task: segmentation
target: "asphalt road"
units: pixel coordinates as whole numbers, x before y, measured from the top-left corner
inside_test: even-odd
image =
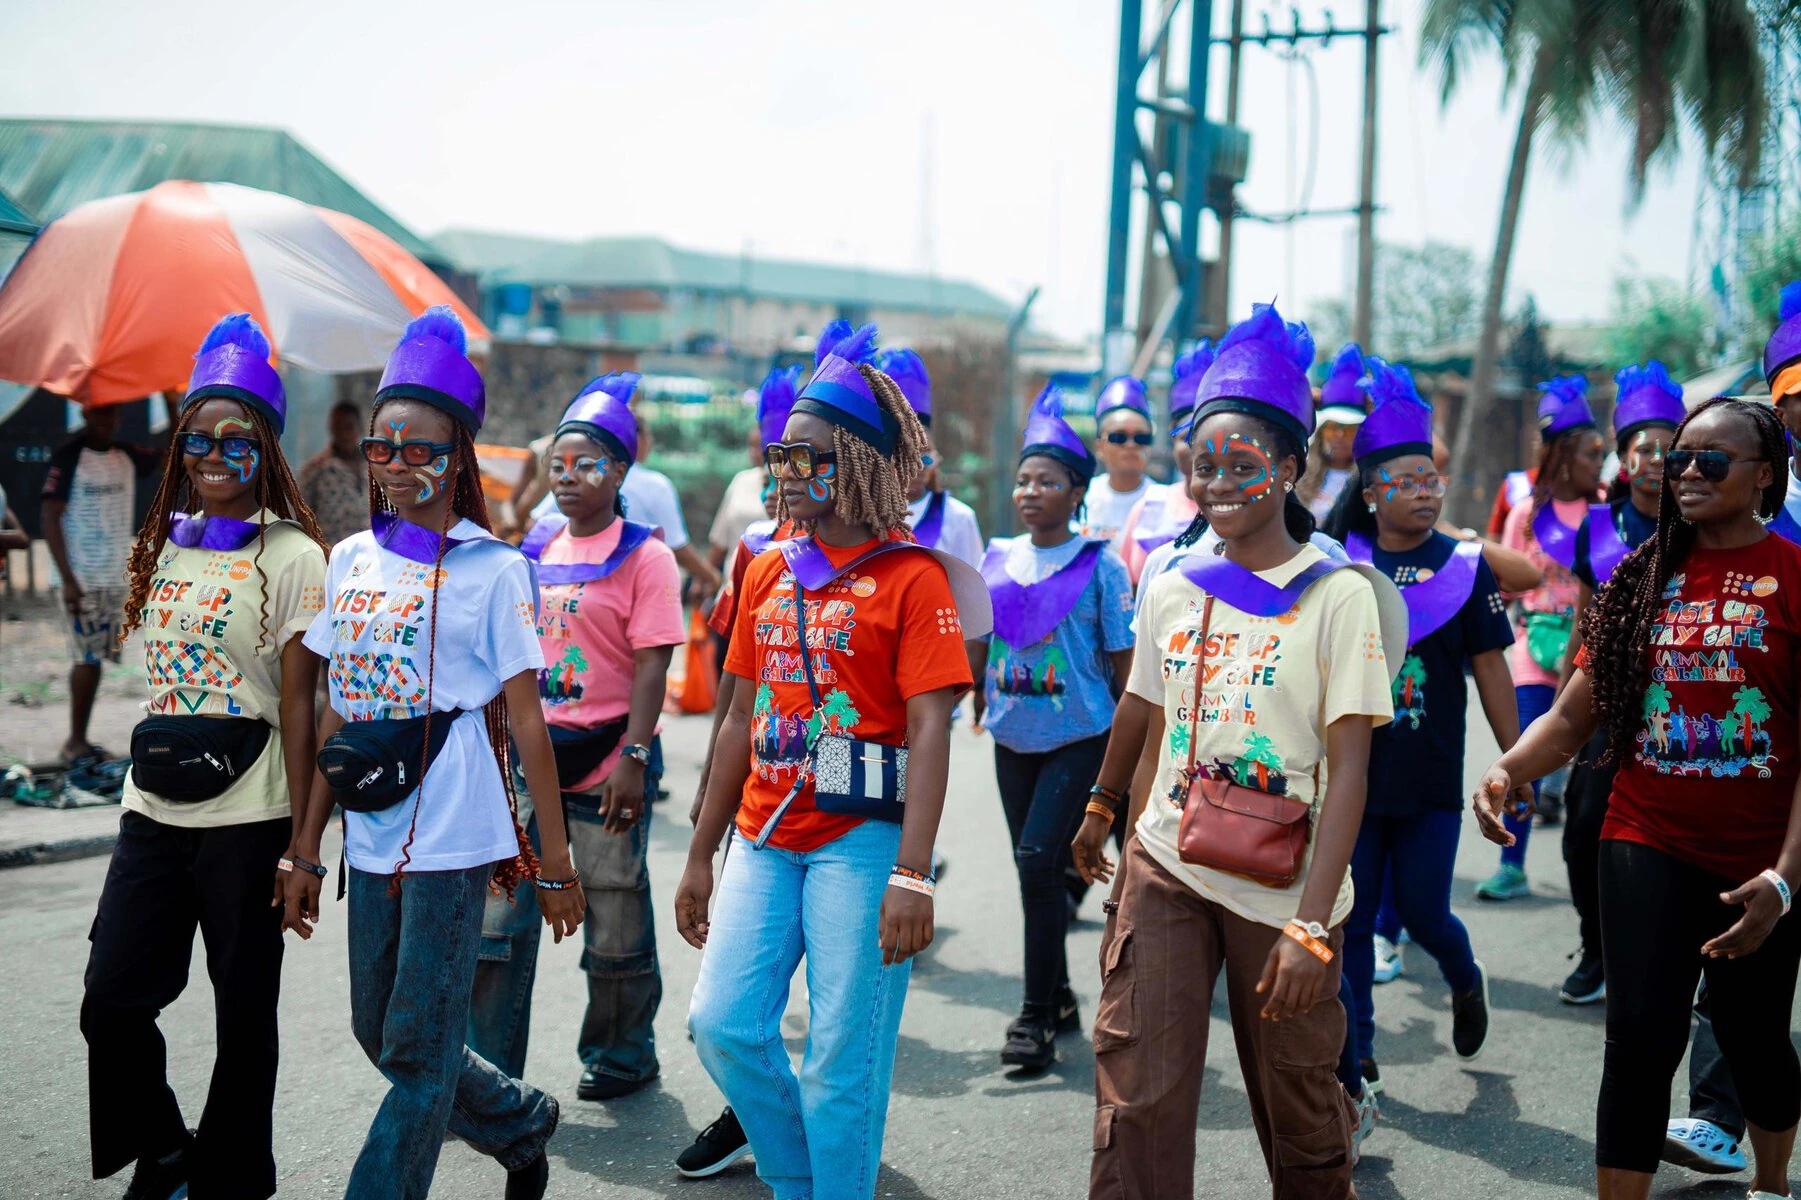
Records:
[[[1468,901],[1471,885],[1493,868],[1494,852],[1466,821],[1457,902],[1493,978],[1494,1032],[1480,1060],[1466,1065],[1450,1053],[1448,994],[1425,953],[1411,948],[1405,977],[1378,990],[1378,1054],[1387,1088],[1382,1121],[1366,1149],[1356,1180],[1362,1197],[1573,1197],[1589,1194],[1602,1033],[1601,1009],[1564,1007],[1554,994],[1576,939],[1555,830],[1534,838],[1528,861],[1538,896],[1500,906]],[[900,1042],[879,1195],[889,1197],[1082,1197],[1086,1192],[1092,1110],[1092,1054],[1085,1038],[1063,1040],[1059,1066],[1037,1079],[1011,1079],[997,1059],[1003,1028],[1019,1004],[1019,909],[1003,819],[994,797],[989,746],[959,730],[942,844],[952,864],[939,897],[938,941],[915,969]],[[674,800],[657,808],[651,860],[667,995],[658,1023],[662,1080],[634,1097],[604,1105],[576,1101],[574,1039],[585,997],[574,945],[546,946],[540,964],[528,1078],[563,1098],[564,1122],[553,1144],[552,1196],[766,1197],[747,1162],[711,1181],[682,1181],[670,1163],[722,1104],[686,1039],[683,1021],[700,956],[674,936],[668,914],[687,841],[686,812],[705,726],[687,718],[664,729]],[[87,1178],[85,1046],[76,1027],[86,943],[105,858],[0,871],[0,1197],[118,1197],[125,1181]],[[312,943],[290,942],[285,971],[276,1154],[283,1195],[337,1197],[386,1085],[350,1038],[343,909],[332,905]],[[1212,1010],[1213,1047],[1199,1120],[1198,1195],[1253,1200],[1268,1195],[1221,1000]],[[192,1120],[197,1120],[212,1059],[211,996],[198,955],[188,993],[164,1015],[172,1081]],[[435,1194],[447,1197],[496,1197],[503,1177],[496,1165],[453,1140],[444,1147]],[[1069,945],[1085,1019],[1093,1016],[1101,896],[1091,895]],[[1749,1178],[1710,1179],[1666,1167],[1654,1194],[1685,1197],[1743,1196]],[[1471,773],[1485,766],[1493,747],[1479,718],[1472,722]],[[793,1047],[804,1033],[804,990],[797,985],[787,1021]]]

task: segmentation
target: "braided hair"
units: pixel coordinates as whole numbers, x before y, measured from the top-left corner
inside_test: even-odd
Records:
[[[162,550],[169,537],[175,512],[193,515],[200,502],[188,476],[180,442],[201,405],[191,405],[172,426],[162,478],[129,557],[127,569],[128,592],[124,623],[117,639],[121,645],[142,625],[145,605]],[[294,523],[328,554],[330,549],[295,480],[272,424],[255,406],[239,404],[260,448],[259,466],[254,477],[256,505]],[[259,641],[255,653],[261,655],[270,639],[268,621],[268,581],[261,562],[268,532],[266,524],[259,529],[257,552],[253,560],[262,588]],[[280,647],[270,646],[270,651],[279,654]]]
[[[1631,754],[1642,722],[1644,695],[1649,685],[1647,653],[1652,627],[1665,610],[1664,590],[1695,544],[1695,527],[1680,519],[1674,496],[1674,479],[1667,474],[1660,495],[1656,534],[1625,556],[1584,613],[1581,631],[1592,685],[1593,707],[1608,741],[1602,761],[1624,762]],[[1768,520],[1781,510],[1786,494],[1785,463],[1788,455],[1781,421],[1771,405],[1716,396],[1689,412],[1677,429],[1677,436],[1700,415],[1723,408],[1750,422],[1759,444],[1759,460],[1773,465],[1773,481],[1762,490],[1758,507],[1760,520]]]
[[[874,366],[863,363],[856,364],[882,409],[898,426],[894,452],[885,456],[872,445],[834,423],[833,435],[836,469],[834,497],[835,514],[847,522],[869,528],[880,538],[908,529],[909,502],[907,496],[911,480],[920,473],[928,435],[898,385]],[[783,523],[792,519],[778,489],[776,520]]]
[[[1274,449],[1274,462],[1291,456],[1296,458],[1299,472],[1304,475],[1308,464],[1307,448],[1287,429],[1273,421],[1248,413],[1235,414],[1253,423],[1260,439],[1266,439]],[[1284,494],[1282,517],[1288,534],[1296,542],[1306,544],[1317,528],[1311,512],[1299,498],[1298,488]],[[1197,504],[1199,510],[1190,525],[1175,541],[1177,548],[1187,548],[1197,543],[1209,527],[1204,508]],[[1197,413],[1189,428],[1188,439],[1192,446],[1195,430],[1211,413]]]
[[[409,830],[389,893],[397,893],[408,863],[423,794],[430,739],[438,603],[443,575],[441,566],[448,544],[447,533],[460,515],[491,532],[492,528],[483,492],[472,432],[460,421],[453,421],[452,467],[446,479],[450,495],[428,584],[432,589],[425,724],[419,776]],[[483,707],[486,730],[503,783],[519,849],[518,856],[495,863],[491,886],[511,898],[521,882],[538,875],[538,861],[520,819],[510,752],[510,723],[504,689]],[[394,512],[385,492],[370,472],[370,516]],[[378,404],[370,414],[369,429],[373,437]]]
[[[1584,438],[1588,436],[1601,436],[1592,425],[1583,425],[1565,431],[1543,442],[1539,451],[1532,502],[1534,512],[1542,511],[1553,501],[1553,482],[1564,475],[1573,461]]]

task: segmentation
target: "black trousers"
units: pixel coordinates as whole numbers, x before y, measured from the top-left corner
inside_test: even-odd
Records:
[[[262,1200],[276,1191],[271,1118],[278,1063],[277,1009],[283,948],[279,909],[270,906],[277,862],[290,839],[289,818],[205,829],[178,828],[126,810],[93,923],[80,1026],[89,1046],[90,1128],[93,1175],[103,1179],[143,1157],[164,1155],[188,1141],[187,1127],[166,1076],[166,1047],[156,1019],[186,986],[196,928],[203,938],[216,1009],[216,1056],[208,1095],[191,1156],[190,1195],[196,1199]]]
[[[1599,882],[1602,948],[1607,979],[1606,1046],[1597,1117],[1597,1165],[1649,1173],[1657,1168],[1668,1116],[1671,1081],[1689,1040],[1689,1019],[1698,981],[1705,975],[1714,1032],[1740,1098],[1745,1120],[1765,1130],[1784,1131],[1801,1119],[1801,1065],[1788,1034],[1801,950],[1801,924],[1793,916],[1780,920],[1756,952],[1738,959],[1703,958],[1701,944],[1727,929],[1744,910],[1720,903],[1719,895],[1744,881],[1723,879],[1647,846],[1609,839],[1601,844]]]
[[[1578,757],[1565,790],[1566,807],[1562,839],[1562,851],[1567,871],[1572,903],[1578,913],[1583,958],[1601,953],[1598,887],[1598,861],[1601,829],[1607,814],[1609,799],[1616,768],[1615,764],[1599,765],[1598,758],[1606,750],[1606,729],[1597,733]]]

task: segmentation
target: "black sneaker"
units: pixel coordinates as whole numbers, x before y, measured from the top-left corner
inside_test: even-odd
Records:
[[[678,1173],[687,1178],[704,1178],[718,1174],[735,1162],[751,1153],[750,1145],[732,1109],[728,1105],[717,1120],[700,1133],[692,1145],[679,1156],[676,1162]]]
[[[1603,1001],[1607,992],[1602,958],[1597,954],[1592,954],[1584,947],[1577,966],[1568,976],[1559,989],[1560,999],[1568,1005],[1590,1005]]]
[[[605,1101],[619,1099],[634,1093],[655,1079],[656,1075],[640,1080],[629,1080],[589,1067],[585,1067],[578,1081],[578,1098],[587,1101]]]
[[[523,1167],[508,1171],[504,1200],[542,1200],[548,1188],[548,1162],[547,1153],[541,1149],[538,1155]]]
[[[1077,1033],[1083,1028],[1077,1000],[1072,989],[1065,985],[1058,989],[1054,1002],[1055,1026],[1056,1034]]]
[[[188,1195],[189,1166],[188,1157],[193,1143],[191,1138],[175,1150],[158,1158],[143,1157],[138,1160],[131,1181],[122,1200],[184,1200]]]
[[[1489,1030],[1489,977],[1483,964],[1478,959],[1475,964],[1479,974],[1479,986],[1471,992],[1452,996],[1453,1020],[1452,1038],[1454,1050],[1460,1058],[1466,1061],[1474,1060],[1481,1052]]]
[[[1360,1059],[1360,1074],[1366,1090],[1373,1094],[1378,1095],[1382,1094],[1384,1088],[1376,1061],[1372,1058]]]
[[[1031,1072],[1040,1072],[1048,1068],[1056,1061],[1055,1042],[1057,1022],[1054,1014],[1039,1012],[1029,1008],[1010,1024],[1007,1030],[1007,1040],[1000,1057],[1004,1064],[1021,1068]]]

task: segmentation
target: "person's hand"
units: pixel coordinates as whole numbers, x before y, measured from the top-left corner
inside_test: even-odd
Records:
[[[640,816],[640,810],[645,800],[645,766],[634,757],[622,754],[602,788],[600,810],[604,829],[612,835],[628,831]]]
[[[538,887],[534,881],[531,885],[536,893],[539,909],[553,934],[553,940],[558,943],[566,936],[572,936],[584,919],[586,906],[585,895],[581,884],[578,879],[571,888],[552,890]]]
[[[1744,913],[1729,929],[1704,944],[1702,953],[1710,957],[1740,958],[1756,952],[1783,915],[1781,899],[1773,883],[1759,874],[1731,891],[1720,894],[1721,902],[1728,905],[1743,905]]]
[[[1072,843],[1073,864],[1086,883],[1091,884],[1108,882],[1112,877],[1116,863],[1105,855],[1105,843],[1113,822],[1092,813],[1087,813]]]
[[[704,862],[689,861],[685,868],[675,896],[676,931],[688,944],[697,949],[704,949],[709,929],[708,913],[714,882],[711,859]]]
[[[277,872],[276,884],[278,892],[275,903],[284,910],[280,929],[284,932],[292,930],[304,940],[311,939],[314,925],[320,920],[323,880],[311,872],[297,868],[290,872]]]
[[[1531,815],[1536,807],[1530,782],[1515,784],[1509,774],[1497,765],[1490,767],[1483,777],[1473,798],[1473,808],[1482,834],[1488,840],[1502,846],[1512,846],[1516,840],[1503,823],[1504,801],[1507,814],[1521,820]]]
[[[80,585],[69,578],[65,576],[62,589],[62,602],[66,611],[71,617],[80,618],[81,604],[84,594]]]
[[[1331,976],[1330,965],[1322,961],[1311,951],[1285,934],[1280,934],[1272,948],[1255,992],[1269,997],[1260,1015],[1275,1022],[1304,1014],[1321,1001],[1336,993],[1336,987],[1329,983]]]
[[[879,936],[885,966],[897,965],[924,951],[934,940],[934,906],[932,898],[907,889],[890,886],[885,889],[880,911]]]
[[[984,725],[986,706],[985,692],[978,687],[970,692],[972,712],[971,729],[978,734],[984,732]]]

